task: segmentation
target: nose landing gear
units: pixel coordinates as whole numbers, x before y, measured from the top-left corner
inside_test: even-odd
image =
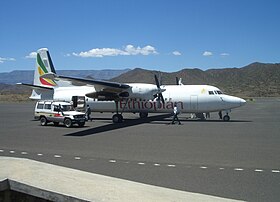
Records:
[[[222,116],[222,111],[218,111],[220,112],[218,113],[220,118],[221,119],[226,122],[230,121],[230,116],[227,114],[231,111],[226,111],[226,115]]]

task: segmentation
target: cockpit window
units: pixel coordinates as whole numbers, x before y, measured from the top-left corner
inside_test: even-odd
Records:
[[[220,94],[224,94],[222,92],[218,90],[217,93]]]
[[[212,91],[208,91],[209,95],[214,95],[214,92]]]

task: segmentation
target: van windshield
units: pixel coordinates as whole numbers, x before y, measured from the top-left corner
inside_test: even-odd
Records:
[[[74,111],[73,107],[70,105],[61,105],[61,109],[64,111]]]

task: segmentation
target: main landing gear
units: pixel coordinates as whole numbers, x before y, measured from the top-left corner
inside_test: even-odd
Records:
[[[123,118],[122,114],[117,114],[119,113],[115,114],[114,114],[112,118],[113,123],[119,123],[123,122]]]
[[[123,110],[122,111],[119,115],[118,106],[118,102],[120,101],[116,100],[115,99],[116,110],[116,114],[113,115],[112,118],[113,123],[121,123],[123,122],[123,118],[122,114],[127,104],[128,100],[127,98],[124,108],[123,106]]]

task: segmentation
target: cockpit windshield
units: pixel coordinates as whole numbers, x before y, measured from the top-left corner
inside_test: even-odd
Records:
[[[219,94],[223,94],[223,92],[219,90],[214,90],[216,91],[208,91],[209,95]]]

